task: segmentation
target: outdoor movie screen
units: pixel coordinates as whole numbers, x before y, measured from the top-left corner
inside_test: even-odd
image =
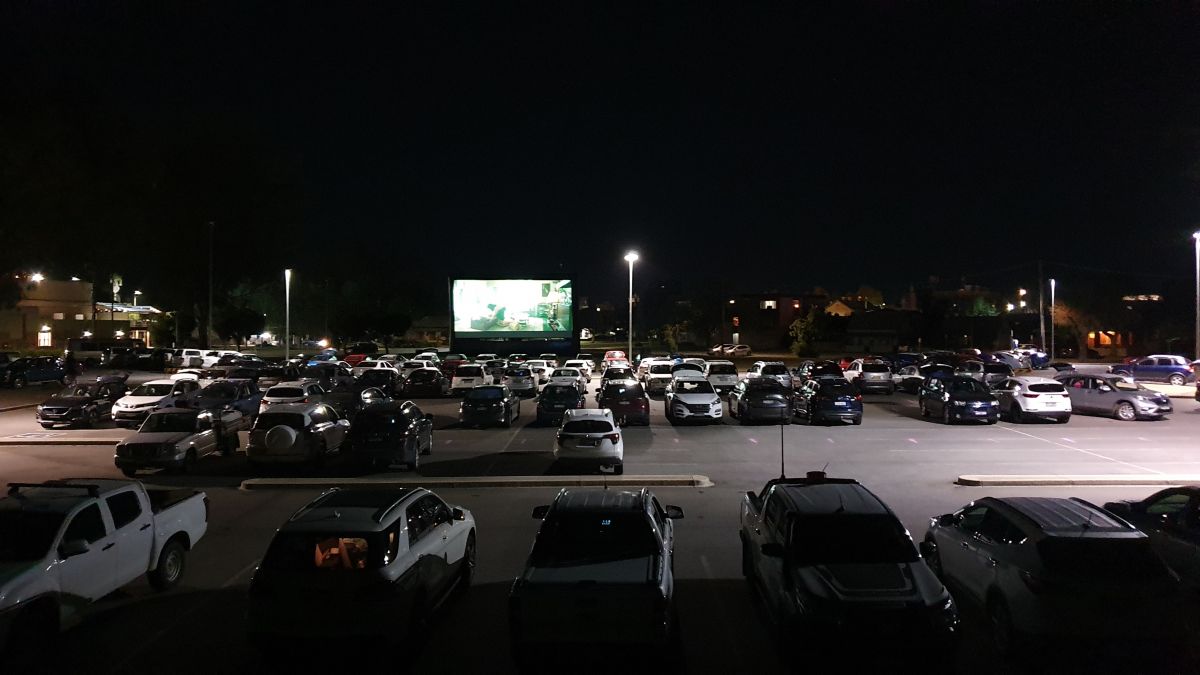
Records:
[[[514,279],[472,280],[458,279],[452,282],[453,333],[463,337],[564,338],[572,336],[573,310],[573,290],[571,280]]]

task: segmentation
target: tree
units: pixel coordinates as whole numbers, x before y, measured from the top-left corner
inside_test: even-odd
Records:
[[[995,306],[982,296],[975,296],[972,300],[970,305],[964,311],[964,316],[975,317],[983,317],[998,316],[998,311]]]
[[[811,355],[815,353],[815,343],[819,338],[821,318],[825,314],[813,306],[806,315],[793,321],[789,327],[788,334],[792,338],[791,351],[798,356]]]
[[[1088,347],[1087,343],[1088,333],[1099,329],[1100,323],[1095,316],[1076,307],[1057,301],[1053,309],[1053,314],[1051,318],[1055,326],[1067,328],[1073,333],[1076,339],[1078,350],[1077,355],[1079,359],[1086,359]]]
[[[265,316],[253,309],[242,306],[228,306],[219,313],[214,323],[214,329],[222,339],[235,341],[238,350],[240,350],[243,342],[251,336],[261,333],[265,327]]]

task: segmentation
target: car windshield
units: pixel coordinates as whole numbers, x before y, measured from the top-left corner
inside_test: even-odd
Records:
[[[795,520],[790,545],[795,560],[799,565],[905,563],[916,562],[918,558],[916,550],[900,523],[893,516],[860,514],[806,515]]]
[[[1048,572],[1083,581],[1128,581],[1136,579],[1154,579],[1166,576],[1166,568],[1153,550],[1150,539],[1099,539],[1057,536],[1046,538],[1036,545]]]
[[[747,390],[752,393],[761,395],[776,394],[786,394],[788,391],[786,387],[776,380],[768,378],[754,378],[756,379],[747,381]]]
[[[736,367],[732,364],[708,364],[708,371],[709,375],[736,375],[737,373]]]
[[[984,394],[989,393],[986,387],[981,383],[973,379],[954,379],[949,381],[948,388],[951,393],[960,394]]]
[[[543,523],[530,556],[530,564],[535,567],[559,567],[592,564],[657,555],[659,551],[658,542],[647,520],[639,514],[588,513],[555,513]]]
[[[863,372],[868,372],[883,373],[890,372],[890,368],[886,364],[880,363],[865,363],[862,368]]]
[[[632,382],[619,382],[607,385],[604,390],[603,395],[606,398],[620,398],[625,399],[640,398],[644,396],[644,392],[640,384]]]
[[[145,433],[170,432],[174,433],[181,432],[193,432],[196,428],[197,413],[160,413],[149,415],[140,428],[140,432]]]
[[[819,394],[830,396],[853,395],[857,392],[852,384],[845,381],[831,380],[833,381],[822,381],[819,386]]]
[[[439,376],[439,372],[431,369],[419,369],[414,371],[410,376],[410,381],[419,383],[435,381]]]
[[[0,509],[0,562],[25,562],[38,560],[46,556],[55,537],[64,520],[64,514],[53,512],[32,512],[19,509]]]
[[[304,417],[301,413],[271,412],[269,413],[263,413],[258,416],[254,426],[255,429],[268,429],[278,426],[286,426],[298,430],[304,430]]]
[[[333,573],[359,571],[378,567],[383,564],[384,537],[388,538],[389,548],[395,548],[397,533],[280,533],[273,540],[263,561],[263,568],[284,571],[298,571],[319,570]]]
[[[272,387],[266,394],[266,398],[302,398],[306,395],[303,389],[295,387]]]
[[[174,385],[169,383],[164,383],[156,384],[148,383],[140,386],[133,390],[130,395],[135,396],[165,396],[170,394]]]
[[[98,389],[97,385],[75,385],[77,386],[66,387],[54,396],[64,398],[77,397],[93,397],[98,395]]]
[[[460,366],[455,371],[455,375],[458,377],[477,377],[482,375],[482,369],[478,366]]]
[[[569,386],[561,386],[551,385],[543,388],[540,398],[544,400],[555,401],[574,401],[579,399],[579,392],[576,388]]]
[[[716,393],[711,383],[706,380],[677,380],[674,384],[674,389],[677,394],[697,394]]]
[[[655,364],[649,367],[649,372],[652,374],[670,374],[672,371],[672,366],[668,364]]]
[[[604,378],[607,379],[627,379],[633,377],[633,371],[629,368],[621,368],[611,367],[605,371]]]
[[[503,393],[501,389],[494,387],[476,387],[467,393],[466,398],[470,400],[498,400],[503,397]]]
[[[763,366],[760,374],[767,375],[785,375],[789,373],[783,364],[768,364]]]
[[[594,358],[592,354],[581,353],[576,355],[575,359],[580,360],[590,361]]]
[[[606,420],[588,419],[576,420],[566,422],[561,429],[561,433],[576,434],[603,433],[609,433],[613,431],[613,425]]]

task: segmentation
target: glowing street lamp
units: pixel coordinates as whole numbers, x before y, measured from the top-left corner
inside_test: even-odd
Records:
[[[31,274],[29,278],[31,282],[39,283],[45,280],[45,278],[43,274],[39,272],[34,272],[36,273]]]
[[[284,337],[285,347],[285,362],[289,359],[290,343],[290,286],[292,274],[292,269],[284,269],[285,287],[285,333]]]
[[[627,360],[633,358],[632,342],[633,330],[632,318],[634,297],[633,294],[633,267],[635,262],[640,258],[636,251],[629,251],[623,258],[629,263],[629,284],[628,307],[628,321],[627,325],[628,329],[628,351],[626,355]]]

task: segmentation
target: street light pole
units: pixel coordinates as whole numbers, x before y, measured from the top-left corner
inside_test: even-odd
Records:
[[[1048,356],[1051,361],[1054,361],[1055,349],[1055,336],[1054,315],[1055,305],[1056,279],[1049,279],[1050,289],[1050,353]]]
[[[1200,360],[1200,230],[1192,234],[1195,242],[1196,293],[1195,300],[1195,321],[1194,350],[1196,358]]]
[[[289,360],[290,352],[290,285],[292,274],[292,269],[284,269],[285,287],[285,362]]]
[[[633,265],[639,258],[638,252],[630,251],[623,258],[628,262],[629,272],[628,315],[628,322],[627,326],[628,336],[628,350],[626,357],[632,364],[633,354],[632,344],[633,332],[633,305],[634,301],[633,286]]]

